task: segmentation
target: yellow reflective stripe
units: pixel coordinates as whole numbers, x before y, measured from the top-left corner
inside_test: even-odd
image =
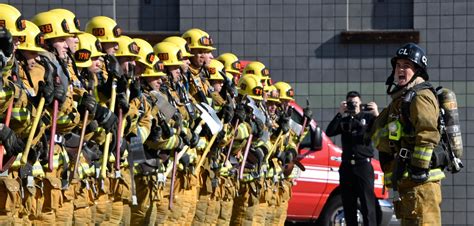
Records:
[[[372,136],[372,140],[374,144],[375,148],[376,147],[378,146],[380,142],[382,137],[388,137],[388,130],[387,126],[384,127],[380,129],[377,129],[373,135]]]
[[[429,177],[428,181],[436,181],[441,180],[445,178],[445,174],[444,173],[441,169],[437,168],[435,169],[431,169],[429,172]]]
[[[0,89],[0,100],[4,100],[9,99],[6,97],[11,97],[13,95],[13,91],[11,90]]]
[[[19,153],[13,163],[10,168],[12,169],[16,169],[20,168],[21,164],[20,160],[21,160],[22,153]]]
[[[249,182],[255,180],[255,179],[251,174],[245,173],[244,174],[241,181],[245,182]]]
[[[30,119],[30,110],[29,112],[28,108],[12,108],[12,117],[17,120],[20,121],[29,121]]]
[[[391,186],[392,180],[392,172],[386,172],[388,173],[384,173],[384,184],[387,186]]]
[[[36,161],[33,166],[32,169],[32,173],[34,177],[44,177],[45,175],[44,171],[42,167],[42,166],[39,161]]]
[[[63,116],[59,116],[58,119],[57,123],[60,124],[67,124],[71,122],[72,121],[69,117],[69,115],[61,115]]]
[[[246,127],[245,123],[240,123],[238,127],[237,137],[236,135],[235,139],[240,140],[241,140],[245,139],[249,137],[249,132],[247,126]]]
[[[432,155],[433,149],[432,149],[428,147],[422,147],[416,146],[412,155],[411,164],[414,166],[427,169],[429,166]]]
[[[178,137],[176,136],[171,136],[167,141],[165,145],[164,146],[164,150],[170,150],[174,148],[174,147],[178,145],[177,143],[178,141]]]
[[[142,142],[143,143],[145,142],[148,137],[150,133],[150,131],[145,127],[141,127],[140,125],[138,128],[138,132],[140,135]]]

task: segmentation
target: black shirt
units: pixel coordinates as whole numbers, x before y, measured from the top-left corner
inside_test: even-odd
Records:
[[[329,124],[326,130],[326,135],[330,137],[335,136],[341,134],[342,148],[343,151],[342,156],[342,161],[359,160],[365,158],[372,158],[374,154],[373,148],[370,145],[370,140],[364,137],[366,131],[369,131],[372,125],[375,118],[373,114],[363,111],[355,115],[342,117],[342,116],[339,112]]]

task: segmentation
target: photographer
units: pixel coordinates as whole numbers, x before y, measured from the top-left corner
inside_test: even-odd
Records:
[[[362,104],[360,94],[355,91],[349,91],[346,96],[346,100],[341,102],[339,111],[326,129],[326,135],[330,137],[341,134],[342,148],[342,162],[339,170],[340,178],[340,182],[345,219],[348,226],[357,225],[357,198],[360,198],[361,210],[363,215],[364,225],[376,225],[376,201],[374,193],[374,170],[371,164],[371,159],[373,156],[373,148],[369,145],[370,140],[364,139],[364,135],[370,128],[375,118],[378,114],[377,106],[375,102],[371,102],[367,104]]]

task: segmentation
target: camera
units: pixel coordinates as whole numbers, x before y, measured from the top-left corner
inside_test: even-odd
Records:
[[[361,111],[370,111],[373,109],[367,106],[369,105],[366,104],[362,104],[361,107]]]
[[[356,105],[357,104],[353,101],[348,101],[347,104],[347,108],[346,108],[348,113],[355,113]]]

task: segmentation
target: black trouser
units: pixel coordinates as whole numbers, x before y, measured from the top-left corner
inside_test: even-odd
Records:
[[[365,226],[373,226],[377,225],[376,214],[376,200],[374,192],[374,170],[370,162],[361,160],[358,160],[354,165],[349,162],[343,161],[339,169],[340,179],[340,183],[342,194],[342,200],[345,219],[348,226],[357,225],[357,198],[360,198],[361,210]]]

